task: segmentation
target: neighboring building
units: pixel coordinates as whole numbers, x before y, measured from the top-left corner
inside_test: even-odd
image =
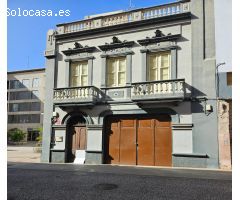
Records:
[[[215,81],[216,67],[215,51],[214,0],[185,0],[163,5],[129,11],[90,16],[81,21],[56,25],[58,29],[49,31],[47,37],[47,45],[45,53],[46,61],[46,100],[45,104],[42,158],[42,162],[73,162],[79,149],[85,151],[86,158],[85,163],[96,163],[161,166],[219,168],[218,135],[218,117]]]
[[[218,122],[219,126],[218,129],[219,133],[218,137],[219,141],[219,160],[220,168],[225,169],[231,169],[232,161],[232,72],[220,72],[218,78],[218,86],[219,90],[218,101]]]
[[[18,128],[22,130],[27,133],[26,141],[35,141],[37,136],[39,135],[39,130],[43,125],[43,109],[45,94],[45,68],[36,69],[7,72],[7,87],[8,117],[8,125],[7,129],[9,130],[14,128]]]
[[[219,144],[219,167],[223,169],[231,169],[231,162],[232,152],[231,154],[232,146],[232,71],[232,9],[232,0],[214,0],[215,26],[216,62],[217,70],[216,68],[217,78],[216,82],[217,84],[218,110],[219,113],[218,118],[219,130],[218,134]]]

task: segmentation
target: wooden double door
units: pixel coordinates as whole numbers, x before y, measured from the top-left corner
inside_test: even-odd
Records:
[[[137,165],[160,166],[172,166],[172,141],[171,120],[168,115],[162,115],[162,116],[151,118],[134,118],[126,117],[121,119],[114,117],[107,119],[106,128],[106,132],[107,136],[106,141],[106,155],[105,162],[109,164],[116,164]]]

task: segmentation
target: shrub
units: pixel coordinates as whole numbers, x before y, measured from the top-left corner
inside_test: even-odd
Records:
[[[23,140],[25,138],[26,134],[26,133],[19,129],[17,128],[15,128],[8,131],[8,139],[14,142],[19,142]]]
[[[38,128],[39,132],[39,136],[36,138],[36,142],[37,140],[38,142],[36,146],[41,146],[42,144],[42,132],[43,130],[41,126],[40,128]]]

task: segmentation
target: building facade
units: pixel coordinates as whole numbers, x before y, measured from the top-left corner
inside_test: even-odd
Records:
[[[8,117],[8,124],[7,128],[8,130],[12,129],[17,128],[27,133],[26,141],[35,141],[39,134],[39,129],[43,127],[43,113],[44,109],[45,87],[45,68],[40,68],[42,69],[37,69],[27,70],[8,72],[7,75],[7,87]]]
[[[231,169],[232,167],[232,72],[222,72],[218,74],[218,86],[219,90],[218,95],[218,125],[219,123],[218,129],[219,151],[219,164],[221,169]]]
[[[122,11],[87,17],[80,21],[57,25],[57,30],[49,30],[47,36],[47,45],[45,53],[46,61],[46,97],[44,119],[42,162],[73,162],[79,150],[85,151],[85,163],[94,164],[106,163],[112,164],[186,167],[219,168],[217,103],[215,81],[216,64],[215,55],[214,0],[186,0],[173,3],[124,12]]]

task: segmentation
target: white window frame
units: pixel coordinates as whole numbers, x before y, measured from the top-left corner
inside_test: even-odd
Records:
[[[30,87],[30,79],[24,79],[22,80],[22,85],[23,85],[23,87],[29,88]],[[26,83],[27,83],[27,84]],[[26,84],[26,85],[25,85]]]
[[[35,88],[39,87],[40,83],[40,78],[33,78],[32,83],[32,87]],[[35,86],[35,82],[37,79],[37,84]]]
[[[88,86],[88,82],[89,78],[88,70],[89,66],[88,65],[88,61],[86,60],[82,61],[75,61],[71,63],[70,70],[70,87],[75,87]],[[73,75],[73,71],[72,68],[75,63],[78,67],[78,75]],[[85,63],[87,67],[87,71],[86,69],[87,73],[86,74],[82,74],[82,68],[83,64],[81,63]],[[73,85],[73,77],[77,77],[79,82],[79,85]],[[82,77],[85,76],[87,77],[87,81],[86,85],[83,85],[82,82]]]
[[[161,69],[166,68],[161,66],[162,62],[162,56],[167,54],[168,56],[169,67],[168,68],[168,79],[164,79],[165,80],[170,80],[171,78],[171,51],[165,51],[163,52],[157,52],[151,53],[147,55],[147,80],[150,81],[150,73],[151,68],[150,63],[150,58],[151,56],[155,56],[156,58],[156,63],[157,67],[156,65],[157,71],[157,80],[151,80],[152,81],[159,81],[164,80],[162,79],[161,78]]]
[[[114,87],[125,86],[126,84],[126,77],[127,79],[126,75],[127,67],[126,56],[122,56],[118,57],[109,57],[107,60],[106,75],[108,76],[106,76],[107,82],[106,80],[107,84],[107,87]],[[109,63],[112,59],[113,60],[117,63],[115,67],[114,65],[114,71],[113,73],[109,73]],[[125,82],[121,84],[119,82],[119,73],[125,73]],[[109,74],[114,74],[114,81],[115,79],[114,83],[110,85],[108,80]],[[125,64],[125,69],[124,71],[120,71],[120,60],[124,60]]]

